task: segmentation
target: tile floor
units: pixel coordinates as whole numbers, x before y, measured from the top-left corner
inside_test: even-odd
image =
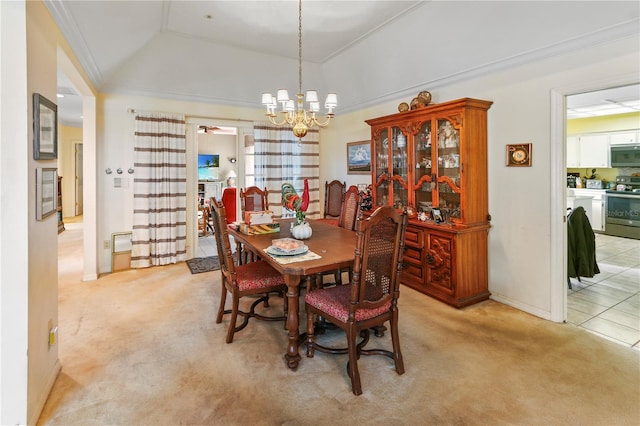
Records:
[[[198,238],[198,250],[197,257],[217,256],[217,250],[215,238],[211,233],[209,235]],[[235,249],[235,244],[231,240],[232,249]]]
[[[600,273],[591,278],[571,279],[572,289],[568,290],[567,322],[571,323],[610,340],[640,351],[640,240],[615,237],[596,233],[596,260],[600,269]]]
[[[601,272],[592,278],[571,279],[573,289],[568,291],[567,322],[571,323],[610,340],[628,346],[640,351],[640,240],[615,237],[596,233],[596,258]],[[198,257],[217,255],[216,243],[213,235],[199,238]]]

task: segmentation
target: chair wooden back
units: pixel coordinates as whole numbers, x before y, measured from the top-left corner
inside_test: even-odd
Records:
[[[260,211],[264,211],[269,209],[268,196],[268,191],[266,187],[262,190],[256,186],[251,186],[240,190],[241,210],[243,217],[245,212]]]
[[[355,230],[356,221],[360,213],[361,197],[357,187],[355,185],[351,185],[347,190],[344,195],[341,211],[338,224],[341,227],[351,230]]]
[[[325,181],[325,195],[324,214],[324,218],[330,217],[337,218],[340,216],[343,202],[343,197],[345,193],[346,183],[338,180],[334,180],[330,182]]]
[[[207,225],[209,221],[210,209],[208,205],[198,205],[198,231],[201,232],[204,237],[207,233]]]
[[[399,295],[400,272],[404,250],[404,234],[406,229],[408,217],[406,213],[399,214],[393,206],[384,206],[378,208],[369,218],[357,221],[356,231],[357,237],[351,292],[351,313],[355,316],[356,309],[373,309],[390,302],[390,311],[396,309],[396,301]]]
[[[235,268],[226,219],[226,210],[223,203],[212,198],[211,213],[213,220],[215,240],[216,240],[218,256],[222,278],[226,286],[230,286],[237,285]]]

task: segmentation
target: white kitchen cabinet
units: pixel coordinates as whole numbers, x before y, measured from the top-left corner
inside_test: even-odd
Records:
[[[579,167],[605,168],[610,167],[609,152],[609,136],[606,134],[589,134],[579,136],[579,144],[578,148],[579,154]]]
[[[580,167],[578,146],[579,140],[578,136],[568,136],[566,145],[567,159],[567,168],[576,168]]]
[[[606,168],[610,167],[609,136],[606,132],[594,134],[574,135],[567,136],[566,144],[567,148],[567,168]]]
[[[591,226],[594,231],[604,231],[606,208],[606,195],[605,190],[583,189],[573,189],[573,188],[568,191],[568,204],[571,197],[579,198],[580,197],[591,197],[590,214],[588,214]]]
[[[609,141],[611,145],[629,144],[633,144],[638,142],[639,138],[638,131],[625,131],[623,132],[614,132],[610,134],[610,139]]]

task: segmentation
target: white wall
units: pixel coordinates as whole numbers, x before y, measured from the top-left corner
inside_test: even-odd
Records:
[[[27,420],[27,388],[29,317],[29,269],[28,265],[30,214],[35,212],[29,207],[32,197],[27,176],[34,170],[30,160],[31,150],[29,146],[29,120],[26,112],[30,110],[27,86],[26,10],[24,2],[0,2],[0,91],[0,197],[2,201],[0,214],[0,424],[25,424]]]
[[[492,228],[489,234],[489,288],[493,298],[543,318],[560,320],[564,318],[552,318],[554,299],[566,287],[566,280],[553,264],[563,261],[552,258],[553,248],[565,234],[554,235],[552,224],[564,218],[564,207],[552,211],[553,197],[564,198],[565,176],[552,183],[553,159],[564,167],[564,139],[552,139],[552,90],[570,94],[573,87],[593,85],[592,91],[609,81],[636,75],[636,81],[640,80],[640,40],[631,38],[616,42],[604,44],[567,55],[554,57],[514,69],[493,74],[448,86],[421,89],[431,91],[435,103],[466,97],[489,100],[494,102],[488,113],[489,201]],[[321,178],[335,178],[355,183],[357,177],[346,174],[346,161],[341,154],[346,142],[370,138],[370,130],[363,120],[395,113],[399,102],[410,99],[398,99],[390,102],[336,118],[335,125],[322,133],[321,154]],[[529,142],[533,144],[532,168],[510,168],[505,166],[507,143]]]
[[[33,128],[29,125],[29,137],[27,141],[29,148],[29,164],[28,183],[29,205],[28,215],[29,225],[28,243],[29,283],[29,339],[28,354],[29,358],[28,373],[28,420],[33,421],[42,408],[60,368],[58,357],[58,345],[49,346],[49,324],[57,327],[58,311],[57,298],[58,294],[57,279],[58,270],[57,247],[57,215],[51,215],[38,222],[35,217],[35,168],[57,168],[57,160],[33,160],[33,146],[29,143],[33,137]],[[56,28],[46,8],[40,2],[27,2],[27,91],[30,99],[33,93],[39,93],[55,103],[56,98],[57,84],[56,72],[57,64],[57,47]],[[28,118],[32,117],[32,102],[29,102]]]

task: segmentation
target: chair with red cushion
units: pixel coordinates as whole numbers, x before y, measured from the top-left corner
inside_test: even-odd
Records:
[[[212,204],[212,215],[214,219],[215,235],[220,266],[222,287],[220,303],[216,323],[221,323],[224,314],[230,313],[231,317],[226,339],[226,343],[231,343],[235,333],[245,328],[250,318],[254,317],[261,320],[272,321],[286,321],[287,309],[287,299],[283,297],[284,309],[284,315],[278,316],[267,316],[254,312],[257,305],[264,302],[265,307],[269,307],[269,293],[277,292],[282,295],[287,292],[287,288],[283,276],[266,262],[262,260],[243,265],[235,266],[232,255],[226,219],[225,205],[214,198]],[[239,304],[241,297],[262,295],[252,303],[248,312],[240,311]],[[231,294],[232,300],[232,309],[225,310],[227,292]],[[237,315],[244,316],[242,324],[237,325]]]
[[[407,223],[407,213],[400,214],[391,206],[384,206],[377,209],[369,218],[356,221],[357,237],[352,282],[348,285],[336,286],[308,292],[305,296],[305,304],[307,315],[307,357],[314,357],[315,351],[334,354],[348,354],[347,372],[351,380],[353,394],[359,395],[363,392],[357,363],[361,355],[384,355],[394,360],[395,369],[398,374],[404,374],[404,366],[398,337],[398,306],[400,270],[404,247],[404,235]],[[347,348],[334,348],[323,346],[316,342],[314,315],[325,319],[346,332]],[[369,340],[369,328],[382,326],[388,321],[390,322],[392,351],[381,349],[364,349]],[[357,342],[358,335],[362,336],[362,340]]]

